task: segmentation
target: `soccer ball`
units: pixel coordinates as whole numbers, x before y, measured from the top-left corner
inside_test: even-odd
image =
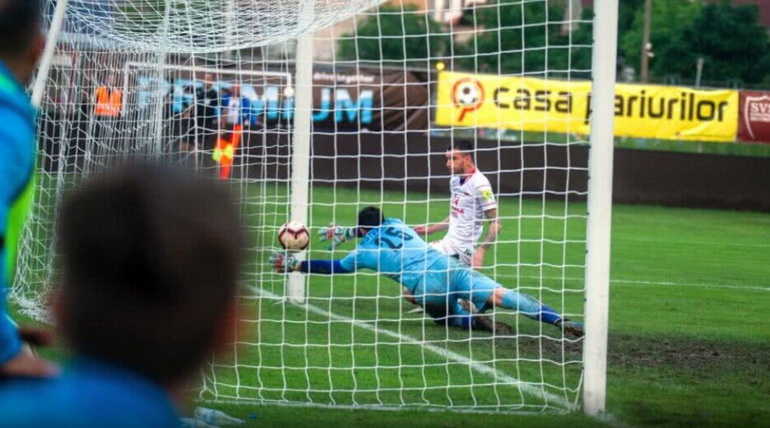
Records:
[[[308,247],[310,237],[307,227],[302,223],[295,221],[291,221],[284,224],[280,229],[278,233],[278,241],[283,248],[290,251],[301,251]]]

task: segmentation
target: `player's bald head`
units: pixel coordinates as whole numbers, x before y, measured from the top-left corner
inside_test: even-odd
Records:
[[[7,59],[13,59],[24,54],[33,46],[40,35],[42,20],[42,8],[40,0],[0,0],[0,58]]]

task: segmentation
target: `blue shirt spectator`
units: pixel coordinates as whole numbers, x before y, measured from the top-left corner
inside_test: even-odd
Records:
[[[57,252],[60,268],[51,312],[57,328],[75,357],[61,377],[35,380],[19,379],[0,381],[0,427],[127,428],[131,427],[176,428],[180,422],[174,404],[181,401],[191,379],[198,374],[203,361],[232,343],[237,330],[235,296],[241,268],[243,241],[237,207],[228,189],[209,179],[167,166],[137,166],[130,163],[90,179],[64,200],[57,211]]]
[[[60,378],[44,380],[14,380],[0,387],[0,419],[2,426],[20,428],[95,428],[99,427],[124,428],[175,428],[179,426],[179,417],[166,391],[150,380],[135,372],[93,359],[78,358],[68,367]]]
[[[231,129],[235,125],[256,125],[256,115],[252,115],[251,104],[251,100],[241,94],[240,87],[238,84],[233,84],[228,91],[223,94],[220,110],[220,115],[222,122],[222,126],[226,129]]]
[[[9,319],[6,312],[6,302],[16,258],[17,243],[24,216],[27,210],[31,192],[35,153],[35,112],[24,89],[4,64],[0,60],[0,125],[0,163],[0,261],[0,289],[2,300],[0,310],[0,365],[19,354],[21,345],[16,327]]]

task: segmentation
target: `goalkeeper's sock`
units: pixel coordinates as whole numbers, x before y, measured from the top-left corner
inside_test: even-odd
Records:
[[[445,303],[427,302],[423,308],[426,314],[430,315],[437,324],[460,328],[467,330],[473,326],[474,319],[473,314],[467,311],[464,307],[459,304],[459,299],[453,298],[449,298]]]
[[[527,317],[549,324],[555,324],[563,318],[553,309],[546,305],[542,304],[535,299],[527,295],[511,290],[507,290],[502,299],[502,307],[508,309],[522,312]]]
[[[473,315],[467,306],[463,305],[460,299],[454,299],[454,301],[449,303],[450,308],[449,319],[448,321],[450,325],[466,329],[472,327],[474,321],[473,319]]]
[[[562,320],[562,316],[558,314],[555,310],[551,308],[546,305],[541,304],[540,307],[539,320],[545,323],[552,324],[556,324]]]

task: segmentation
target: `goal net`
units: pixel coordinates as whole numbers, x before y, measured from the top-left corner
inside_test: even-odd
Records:
[[[215,179],[227,180],[239,194],[250,240],[241,296],[243,326],[228,358],[211,360],[201,372],[200,397],[205,400],[251,403],[349,407],[447,409],[461,411],[570,411],[580,403],[583,374],[583,340],[565,335],[560,328],[526,318],[515,310],[493,309],[483,315],[512,329],[492,332],[443,325],[404,299],[400,284],[368,270],[346,275],[281,275],[272,271],[267,259],[278,246],[276,231],[290,219],[306,222],[313,237],[304,258],[339,259],[356,247],[353,241],[331,250],[315,235],[325,224],[355,225],[359,209],[372,205],[412,226],[441,223],[453,207],[446,153],[458,141],[472,141],[476,166],[490,181],[502,230],[487,251],[480,271],[507,288],[530,295],[572,319],[583,321],[585,288],[592,21],[578,0],[284,0],[279,2],[251,0],[71,0],[46,80],[41,107],[37,192],[31,220],[24,231],[18,272],[12,298],[25,314],[47,320],[46,293],[56,281],[54,218],[62,196],[84,179],[125,155],[151,155],[198,168]],[[50,20],[56,1],[49,0],[46,8]],[[443,231],[425,239],[442,239]]]

